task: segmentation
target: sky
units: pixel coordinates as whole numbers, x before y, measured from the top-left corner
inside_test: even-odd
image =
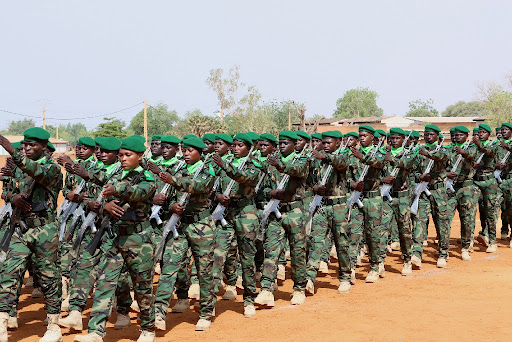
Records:
[[[511,16],[512,2],[487,0],[310,1],[221,1],[103,1],[35,1],[5,1],[0,6],[0,110],[41,117],[43,105],[49,118],[73,119],[93,129],[102,118],[86,118],[115,112],[133,106],[114,115],[128,122],[144,106],[140,103],[145,100],[150,104],[165,103],[180,114],[198,108],[205,114],[213,114],[219,109],[216,95],[205,83],[211,69],[221,68],[227,71],[236,64],[240,66],[241,81],[256,86],[265,100],[293,100],[306,104],[308,117],[317,114],[331,117],[338,99],[351,88],[368,87],[379,94],[378,103],[386,115],[405,115],[410,101],[432,99],[439,112],[460,100],[471,101],[477,97],[477,85],[483,82],[503,82],[512,71]],[[0,129],[6,128],[9,121],[24,118],[0,111]],[[64,124],[68,122],[48,119],[47,124]]]

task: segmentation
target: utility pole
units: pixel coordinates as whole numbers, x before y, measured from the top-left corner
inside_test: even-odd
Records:
[[[291,130],[291,108],[289,105],[289,109],[288,122],[288,130]]]
[[[148,142],[147,144],[148,139],[147,120],[147,100],[144,100],[144,136],[146,143],[145,143],[147,148],[148,146]]]
[[[57,124],[56,127],[56,139],[59,139],[59,124]]]
[[[46,129],[46,125],[45,112],[45,107],[43,104],[43,129]]]

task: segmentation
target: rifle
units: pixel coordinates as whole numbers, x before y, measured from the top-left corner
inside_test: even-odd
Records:
[[[383,184],[380,190],[381,194],[381,197],[386,198],[391,202],[393,199],[390,194],[393,185],[389,184]],[[400,160],[403,160],[410,152],[414,147],[412,144],[409,149],[405,149],[403,154]],[[392,171],[390,175],[394,177],[396,177],[399,171],[399,167],[397,165]],[[405,147],[409,138],[410,138],[410,134],[409,134],[404,141],[401,147]]]
[[[108,212],[102,219],[100,227],[94,236],[90,243],[86,248],[86,250],[90,255],[94,255],[94,254],[100,243],[106,230],[108,231],[108,234],[111,238],[114,237],[111,227],[112,226],[111,221],[114,217]],[[130,183],[132,186],[140,182],[146,169],[144,166],[141,171],[134,177]],[[119,197],[123,197],[129,190],[129,186]],[[118,204],[121,208],[128,203],[122,202]]]
[[[502,183],[502,180],[501,175],[503,170],[495,170],[494,173],[495,178],[497,179],[498,183]],[[507,151],[506,155],[501,159],[500,163],[504,164],[508,159],[511,153],[510,151]]]
[[[363,204],[360,199],[361,194],[362,192],[354,190],[353,190],[350,197],[348,202],[347,203],[349,210],[347,218],[349,222],[351,218],[351,213],[353,208],[356,203],[359,208],[363,208]],[[369,169],[369,165],[365,165],[361,174],[358,180],[359,182],[364,181],[364,179]],[[370,158],[373,158],[378,151],[385,139],[380,139],[378,144],[372,151],[372,155],[371,153]]]
[[[421,183],[417,184],[414,190],[415,199],[414,200],[411,206],[411,212],[412,214],[417,215],[419,203],[419,198],[424,191],[428,196],[432,195],[428,189],[428,183],[430,182],[422,181]],[[425,174],[430,173],[431,168],[433,167],[434,161],[433,159],[430,159],[429,163],[424,173]],[[434,152],[435,152],[439,151],[442,146],[443,141],[444,142],[445,138],[443,137],[441,142],[439,143]]]
[[[220,222],[223,227],[227,225],[227,221],[224,218],[226,207],[220,203],[218,203],[214,211],[211,216],[212,216],[213,221],[216,222],[220,221]],[[238,168],[239,171],[242,170],[246,163],[253,150],[254,146],[251,146],[251,148],[247,156],[241,160],[239,165]],[[227,187],[223,193],[223,195],[225,195],[229,196],[236,182],[233,178],[231,180]]]
[[[160,217],[160,211],[162,207],[163,206],[157,205],[153,205],[152,208],[152,212],[149,220],[154,219],[159,226],[162,222],[162,221]],[[170,188],[170,184],[165,184],[160,193],[166,195]],[[179,170],[185,163],[185,161],[181,160],[178,164],[175,169],[175,170]]]
[[[160,262],[163,256],[163,253],[168,235],[172,232],[174,240],[175,238],[176,240],[179,236],[177,229],[181,217],[175,213],[173,214],[164,227],[162,234],[162,239],[154,254],[154,265]],[[208,153],[203,163],[196,171],[193,177],[193,180],[197,178],[205,166],[207,161],[210,157],[212,153]],[[190,193],[186,192],[185,191],[181,196],[179,202],[185,208],[187,199],[188,200]]]
[[[265,224],[269,217],[271,213],[274,213],[277,219],[280,219],[282,216],[278,208],[281,200],[273,198],[265,205],[263,211],[262,218],[259,225],[257,239],[261,241],[263,240],[263,235]],[[275,190],[283,190],[287,184],[289,180],[290,176],[286,173],[281,180],[278,186]],[[301,158],[305,150],[306,145],[301,151],[300,154],[296,155],[293,159],[291,163],[292,164]]]
[[[449,190],[453,193],[455,193],[455,190],[453,186],[455,180],[450,178],[446,177],[444,181],[447,189]],[[459,155],[451,170],[449,171],[454,172],[457,170],[457,169],[459,165],[462,160],[462,155]],[[463,151],[466,151],[469,145],[469,142],[465,142],[465,144],[463,148]]]
[[[220,184],[220,176],[217,176],[211,192],[213,195],[216,191],[216,190]],[[233,159],[233,157],[231,157],[225,160],[226,163],[231,163]],[[208,199],[210,209],[213,201],[210,198],[209,201]]]
[[[12,208],[12,203],[10,202],[4,202],[4,203],[0,209],[0,224],[3,222],[5,217],[7,216],[7,217],[11,217],[13,211]],[[8,216],[6,215],[8,214]]]
[[[309,206],[309,214],[306,221],[306,233],[308,236],[311,232],[311,225],[308,224],[312,219],[314,214],[318,207],[320,207],[323,197],[322,195],[316,194],[311,202]],[[321,186],[325,186],[329,178],[333,168],[332,164],[329,164],[324,174],[320,184]],[[345,150],[348,145],[348,139],[346,144],[333,153],[336,155]]]
[[[80,231],[73,245],[73,250],[76,251],[80,246],[84,236],[86,229],[90,227],[93,233],[98,232],[94,223],[97,217],[97,213],[90,211],[87,216],[83,221],[81,226]],[[122,164],[118,163],[116,167],[110,175],[109,179],[118,171]],[[102,191],[96,199],[96,202],[103,202],[103,193]],[[72,234],[69,234],[68,237],[72,239]]]

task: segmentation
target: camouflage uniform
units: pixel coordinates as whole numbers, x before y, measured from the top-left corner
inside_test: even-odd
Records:
[[[154,323],[155,319],[154,312],[152,284],[153,280],[153,233],[148,219],[153,198],[156,188],[154,180],[150,173],[140,166],[136,169],[115,174],[108,183],[113,185],[115,189],[115,195],[105,200],[105,203],[117,199],[127,204],[123,206],[125,213],[121,219],[113,224],[112,230],[115,236],[111,247],[106,251],[98,266],[99,272],[92,311],[88,326],[89,333],[95,333],[101,336],[105,336],[105,327],[111,308],[117,285],[124,264],[126,263],[133,283],[136,297],[140,310],[141,330],[154,331]],[[140,176],[141,171],[143,174],[139,182],[132,183],[133,178]]]
[[[15,305],[19,284],[23,282],[23,275],[27,267],[30,256],[35,255],[34,266],[39,279],[46,303],[46,310],[48,314],[59,314],[61,302],[61,275],[58,266],[58,242],[57,227],[54,223],[58,194],[62,187],[62,174],[58,165],[44,157],[37,161],[31,160],[15,151],[13,155],[13,159],[17,166],[25,173],[25,177],[19,181],[19,188],[14,190],[13,195],[24,192],[31,183],[36,180],[32,193],[27,199],[35,210],[30,212],[21,212],[20,218],[26,225],[28,229],[25,233],[17,223],[9,246],[8,255],[3,267],[3,272],[0,278],[0,312],[10,312]]]
[[[304,203],[303,205],[305,181],[309,170],[307,159],[303,157],[291,164],[295,154],[294,152],[285,158],[281,157],[278,161],[277,171],[273,166],[269,171],[271,179],[274,185],[265,189],[265,197],[270,197],[270,191],[276,188],[284,174],[288,174],[290,178],[284,189],[285,193],[280,209],[282,217],[279,221],[274,214],[270,215],[268,226],[265,231],[264,246],[265,255],[264,259],[262,276],[260,281],[262,290],[273,292],[273,286],[277,273],[277,263],[280,255],[283,251],[284,247],[285,239],[289,240],[291,259],[291,276],[294,283],[293,290],[300,291],[304,291],[306,283],[306,240]]]
[[[213,255],[215,244],[215,236],[214,225],[208,205],[208,199],[215,180],[209,173],[207,169],[203,169],[197,178],[193,179],[196,167],[200,167],[202,162],[197,162],[196,164],[181,168],[172,177],[172,184],[177,191],[175,200],[181,198],[184,192],[191,193],[178,228],[179,237],[175,239],[169,237],[166,243],[163,259],[169,262],[163,266],[162,273],[168,275],[165,285],[159,282],[155,307],[156,313],[160,318],[165,318],[176,280],[179,271],[189,266],[184,265],[187,255],[188,249],[191,248],[195,264],[198,269],[198,275],[200,287],[200,318],[211,319],[215,303],[213,276],[212,270],[213,264]]]
[[[500,184],[503,194],[503,203],[504,209],[503,211],[506,218],[509,223],[512,222],[512,167],[511,156],[505,163],[505,167],[502,171],[501,175],[502,183]],[[509,151],[501,147],[499,147],[497,155],[497,161],[500,162],[506,154]],[[512,145],[512,138],[508,140],[504,140],[505,143]]]

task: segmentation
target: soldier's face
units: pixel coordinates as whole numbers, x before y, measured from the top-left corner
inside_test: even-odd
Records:
[[[498,139],[502,139],[503,135],[502,137],[501,129],[500,129],[496,131],[496,138]]]
[[[307,140],[301,137],[299,137],[299,141],[298,139],[295,145],[295,150],[298,152],[302,151],[302,150],[307,143]]]
[[[23,144],[21,144],[19,152],[21,153],[19,154],[25,155],[25,145]]]
[[[219,139],[218,138],[215,142],[214,147],[215,152],[220,155],[222,156],[229,152],[230,148],[230,144],[229,144],[223,140]]]
[[[323,146],[323,150],[327,153],[331,153],[335,151],[337,148],[339,144],[338,143],[339,139],[333,138],[323,138],[322,141]]]
[[[321,149],[323,144],[323,141],[321,139],[313,138],[312,139],[312,144],[314,149]]]
[[[214,144],[211,142],[207,140],[205,140],[203,141],[206,146],[207,147],[203,149],[203,153],[205,154],[214,152]]]
[[[374,135],[370,133],[365,131],[361,131],[359,134],[359,141],[361,145],[361,146],[366,147],[372,144],[374,139]]]
[[[260,147],[261,154],[262,156],[266,156],[274,152],[275,148],[275,145],[267,141],[260,141],[259,145]]]
[[[193,164],[200,160],[201,159],[201,155],[199,151],[197,149],[190,147],[188,147],[183,149],[183,155],[184,159],[187,164]]]
[[[393,148],[396,148],[401,147],[404,141],[405,137],[401,135],[397,134],[392,134],[390,137],[390,143]]]
[[[279,149],[282,155],[286,157],[287,156],[291,154],[294,150],[296,145],[294,141],[286,139],[280,139],[279,142]]]
[[[512,134],[512,130],[510,128],[506,127],[502,127],[501,129],[501,133],[503,137],[504,138],[508,140],[511,136]]]
[[[436,132],[434,132],[428,131],[424,133],[424,136],[425,142],[431,144],[437,141],[439,136]]]
[[[42,143],[33,141],[26,141],[24,147],[25,145],[25,154],[28,158],[32,160],[36,160],[40,159],[43,155],[46,146],[47,145]]]
[[[244,157],[248,155],[249,150],[247,146],[244,142],[237,140],[236,139],[233,143],[233,153],[236,158]]]
[[[84,146],[82,147],[83,159],[87,159],[93,155],[95,150],[95,147],[90,147]]]
[[[119,160],[124,170],[130,170],[134,169],[139,166],[140,161],[141,162],[144,153],[140,153],[125,149],[120,149],[119,152]]]
[[[487,130],[483,129],[479,129],[478,134],[479,140],[484,141],[488,140],[490,134]]]
[[[120,151],[116,151],[100,149],[99,156],[99,158],[98,159],[102,161],[105,165],[110,165],[114,163],[118,160],[118,152]]]
[[[162,150],[162,155],[165,160],[173,158],[176,155],[177,151],[177,145],[167,144],[161,146]]]
[[[97,159],[99,160],[101,157],[101,150],[99,145],[96,145],[95,150],[95,152],[94,152]]]
[[[348,145],[346,146],[350,147],[354,147],[357,146],[358,141],[359,140],[354,137],[348,137]]]
[[[467,140],[468,136],[468,134],[467,133],[457,132],[454,134],[455,142],[458,143],[463,143]]]
[[[151,140],[150,149],[152,154],[158,156],[162,154],[161,142],[159,141],[153,140],[152,142]]]

